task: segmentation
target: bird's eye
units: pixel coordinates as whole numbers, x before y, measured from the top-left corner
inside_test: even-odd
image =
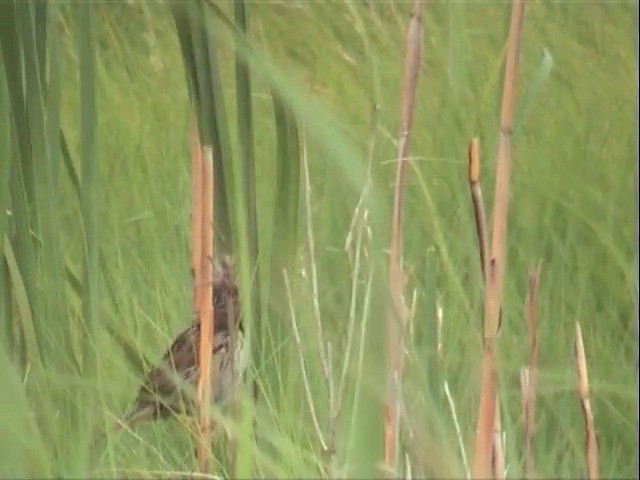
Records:
[[[218,290],[214,290],[213,299],[214,308],[223,308],[224,306],[224,295]]]

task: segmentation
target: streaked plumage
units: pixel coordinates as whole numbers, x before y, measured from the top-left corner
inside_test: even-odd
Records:
[[[191,325],[177,336],[156,367],[149,372],[133,404],[124,415],[120,423],[130,425],[144,420],[166,418],[180,413],[193,414],[199,370],[198,364],[200,325],[196,318]],[[231,262],[228,258],[224,258],[216,264],[214,270],[213,300],[215,328],[211,368],[211,402],[219,407],[224,405],[233,395],[248,365],[249,349],[244,339],[242,324],[240,318],[237,283]],[[228,315],[236,325],[235,354],[232,355],[232,333],[228,330]]]

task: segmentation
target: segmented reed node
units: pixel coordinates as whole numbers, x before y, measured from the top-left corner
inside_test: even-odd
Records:
[[[525,0],[513,0],[502,93],[500,125],[496,168],[490,255],[487,263],[483,324],[483,353],[481,369],[481,379],[472,474],[473,478],[492,478],[493,463],[495,418],[497,393],[496,352],[496,340],[500,319],[504,278],[506,267],[506,250],[511,161],[511,135],[513,124],[515,101],[515,87],[517,75],[522,22],[525,8]]]

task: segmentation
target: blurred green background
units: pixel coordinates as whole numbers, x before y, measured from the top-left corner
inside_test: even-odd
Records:
[[[527,1],[518,82],[504,310],[499,345],[500,388],[504,407],[508,477],[520,477],[522,465],[519,371],[528,358],[523,310],[528,270],[541,265],[538,312],[540,378],[535,443],[538,471],[542,476],[583,476],[583,431],[572,352],[575,321],[581,321],[586,347],[603,478],[632,477],[638,461],[636,445],[637,293],[634,191],[637,115],[633,107],[637,66],[633,40],[637,10],[632,2],[569,2]],[[423,63],[419,79],[404,218],[406,295],[417,300],[406,374],[406,398],[417,443],[432,476],[459,476],[464,472],[450,410],[442,392],[444,379],[450,385],[469,460],[472,452],[479,384],[481,291],[472,211],[466,176],[466,149],[471,136],[480,137],[484,196],[490,210],[509,4],[501,2],[431,2],[425,7]],[[96,159],[101,184],[96,202],[100,246],[112,280],[97,301],[100,317],[153,361],[159,357],[175,334],[188,323],[190,304],[189,247],[190,175],[188,133],[190,112],[183,63],[168,6],[144,2],[92,3],[96,70]],[[354,275],[344,246],[365,179],[374,103],[378,104],[372,172],[378,206],[390,212],[400,85],[409,4],[402,2],[290,2],[248,2],[250,38],[264,57],[298,89],[308,150],[320,315],[339,377],[352,302],[357,323],[368,315],[367,266]],[[162,472],[170,476],[195,467],[188,436],[174,421],[142,426],[93,445],[88,433],[69,427],[67,409],[81,409],[80,421],[104,431],[132,400],[140,380],[112,335],[99,325],[95,339],[97,381],[78,380],[64,356],[50,355],[40,372],[18,371],[6,354],[0,360],[0,476],[144,476]],[[287,304],[281,305],[281,318],[271,318],[266,331],[278,330],[280,339],[269,344],[279,355],[264,362],[265,390],[257,426],[266,440],[251,447],[255,476],[318,476],[321,457],[309,416]],[[73,156],[80,153],[81,124],[78,67],[78,22],[73,6],[65,6],[60,19],[62,125]],[[301,329],[312,391],[323,426],[327,420],[326,392],[319,363],[307,248],[300,242],[301,266],[289,274],[296,317]],[[258,70],[253,79],[258,211],[274,209],[273,157],[276,148],[270,88]],[[82,253],[78,203],[66,175],[60,174],[57,230],[66,262],[79,272]],[[358,430],[347,435],[353,412],[351,396],[357,382],[348,382],[344,414],[339,417],[337,470],[347,472],[350,449],[369,434]],[[45,309],[50,329],[40,334],[48,348],[82,349],[81,307],[70,289],[62,289],[79,330],[66,347],[55,343],[56,311]],[[234,109],[233,52],[227,45],[218,52],[230,117]],[[363,249],[380,250],[386,243],[388,224],[374,222],[362,238]],[[443,310],[443,362],[435,365],[436,302]],[[364,372],[377,367],[365,360],[382,355],[376,342],[365,344]],[[13,307],[6,319],[15,334],[18,310]],[[83,392],[99,393],[90,404],[82,403]],[[277,231],[271,248],[278,250]]]

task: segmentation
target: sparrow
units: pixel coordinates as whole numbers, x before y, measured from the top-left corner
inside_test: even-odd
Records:
[[[142,421],[164,419],[181,414],[192,415],[196,413],[196,388],[199,376],[199,358],[200,324],[197,317],[190,326],[178,334],[159,362],[147,375],[133,403],[116,424],[117,431],[125,425],[130,427]],[[214,262],[213,298],[214,320],[214,336],[212,344],[211,379],[211,404],[222,408],[233,397],[247,369],[249,361],[249,346],[245,341],[240,313],[238,288],[232,262],[228,256]],[[231,332],[229,322],[236,332]]]

